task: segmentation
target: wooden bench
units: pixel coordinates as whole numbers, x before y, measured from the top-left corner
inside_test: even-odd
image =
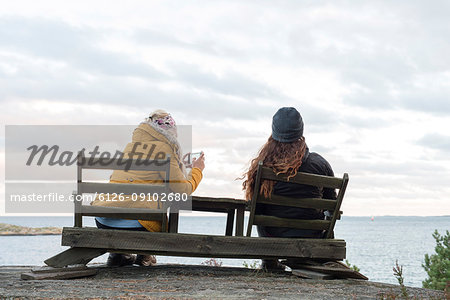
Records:
[[[113,216],[117,218],[157,220],[165,220],[167,216],[167,207],[163,207],[159,216],[153,211],[147,211],[143,209],[125,209],[85,206],[79,203],[75,203],[75,227],[63,227],[62,240],[62,246],[69,246],[70,248],[46,260],[47,265],[57,268],[79,264],[87,264],[90,260],[107,252],[145,254],[174,256],[217,258],[266,259],[304,259],[316,261],[336,261],[343,260],[346,256],[346,241],[331,238],[335,222],[339,214],[339,208],[343,198],[348,179],[346,173],[343,179],[306,174],[299,174],[290,181],[340,189],[338,200],[314,199],[288,199],[277,197],[269,199],[263,199],[256,194],[258,190],[261,179],[283,180],[282,176],[276,176],[260,164],[257,177],[257,187],[253,198],[250,204],[250,215],[247,236],[224,236],[197,234],[184,234],[172,232],[166,232],[167,228],[161,232],[151,232],[119,230],[110,230],[82,227],[81,216]],[[285,205],[325,209],[333,212],[331,220],[299,221],[266,218],[255,215],[255,206],[258,201],[268,203],[279,201]],[[325,230],[327,235],[322,239],[280,238],[250,237],[252,225],[265,224]],[[88,191],[93,192],[97,189],[101,192],[121,191],[120,184],[106,183],[94,185],[93,183],[87,184],[82,181],[82,171],[78,169],[78,194]],[[125,192],[131,192],[142,191],[146,189],[153,190],[155,186],[143,184],[123,184]],[[120,166],[113,163],[108,169],[113,169]],[[146,169],[142,165],[139,170],[153,170],[150,166]],[[243,228],[243,224],[237,224],[236,228]],[[243,218],[239,218],[238,222],[243,222]],[[81,164],[81,169],[85,166]]]

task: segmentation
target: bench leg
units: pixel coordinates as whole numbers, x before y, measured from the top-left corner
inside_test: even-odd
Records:
[[[227,215],[226,231],[225,235],[228,236],[232,236],[233,231],[233,227],[235,211],[234,209],[229,209]]]
[[[86,264],[93,259],[107,252],[103,249],[89,248],[81,248],[73,247],[66,250],[44,261],[47,265],[52,267],[59,268],[64,267],[69,265],[82,264]]]
[[[243,208],[239,208],[237,209],[236,220],[236,236],[243,236],[244,221],[244,217],[245,209]]]
[[[178,233],[178,227],[179,217],[179,213],[170,213],[169,216],[169,232],[172,233]]]

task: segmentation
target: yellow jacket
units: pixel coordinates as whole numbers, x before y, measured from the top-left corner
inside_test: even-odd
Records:
[[[170,189],[175,193],[185,193],[189,195],[195,191],[199,184],[202,178],[202,171],[194,167],[186,178],[182,168],[179,145],[162,131],[146,123],[142,123],[134,130],[131,142],[127,144],[123,152],[124,158],[128,158],[133,149],[137,152],[142,153],[145,160],[150,153],[150,159],[154,159],[157,154],[162,152],[170,156]],[[112,183],[149,184],[161,183],[166,175],[162,172],[150,171],[135,171],[131,170],[127,171],[119,170],[114,170],[109,181]],[[132,201],[131,196],[125,196],[123,201],[112,202],[106,201],[101,201],[98,197],[90,204],[96,206],[125,207],[156,209],[157,207],[157,202],[151,201]],[[154,232],[161,231],[161,222],[157,221],[152,221],[138,220],[147,230]]]

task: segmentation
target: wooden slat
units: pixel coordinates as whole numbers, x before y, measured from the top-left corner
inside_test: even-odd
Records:
[[[86,264],[94,258],[104,254],[106,250],[93,247],[94,248],[71,248],[64,251],[44,261],[45,264],[52,267],[58,268],[76,264]],[[84,228],[79,228],[73,227],[77,229],[81,230]]]
[[[332,261],[322,262],[316,260],[292,259],[282,260],[281,263],[289,267],[293,270],[295,269],[302,270],[308,270],[332,275],[336,278],[348,278],[368,280],[368,278],[362,274],[350,268],[341,262],[336,261]]]
[[[170,233],[176,233],[178,232],[179,214],[180,213],[170,213],[169,216],[169,224],[168,228]]]
[[[250,207],[250,212],[248,224],[247,228],[247,232],[246,236],[249,237],[251,236],[251,232],[253,227],[256,208],[257,199],[258,199],[260,192],[261,184],[261,176],[262,172],[261,171],[263,167],[263,162],[259,160],[256,176],[253,194],[252,197]]]
[[[349,269],[353,271],[354,272],[353,274],[357,276],[352,278],[358,279],[369,280],[369,278],[362,274],[357,271],[353,270],[353,269],[342,262],[340,261],[333,261],[322,264],[325,266],[337,268]]]
[[[136,159],[128,159],[126,158],[122,159],[118,158],[114,159],[104,159],[102,160],[98,157],[87,157],[81,156],[78,165],[83,169],[96,169],[119,170],[128,170],[145,171],[166,172],[170,163],[170,158],[163,160],[147,160],[145,156],[140,160]]]
[[[218,207],[200,207],[196,205],[194,206],[193,204],[192,209],[192,211],[209,212],[227,213],[228,212],[228,208]]]
[[[345,258],[345,241],[341,240],[313,239],[273,238],[242,237],[228,236],[210,236],[191,234],[146,232],[115,230],[104,230],[93,228],[68,228],[63,229],[62,246],[97,248],[115,252],[136,253],[150,253],[162,255],[200,257],[235,258],[326,258],[332,260],[340,260]]]
[[[297,276],[301,278],[310,279],[327,280],[334,279],[334,277],[332,275],[310,270],[300,269],[292,269],[291,274]]]
[[[334,226],[339,216],[340,219],[340,209],[349,179],[348,173],[344,173],[342,184],[339,189],[339,193],[337,197],[336,203],[336,207],[333,213],[332,219],[331,220],[330,225],[326,233],[326,238],[330,238],[334,236]]]
[[[233,202],[229,203],[225,202],[215,202],[214,200],[208,201],[199,201],[192,197],[192,209],[195,210],[202,210],[204,209],[214,211],[214,209],[221,209],[221,212],[222,211],[233,208],[237,209],[238,208],[245,208],[247,203],[243,202],[239,203]]]
[[[167,214],[160,214],[160,216],[162,216],[161,232],[168,232],[168,219]]]
[[[291,269],[295,269],[300,268],[304,265],[321,265],[325,263],[331,261],[329,260],[318,259],[300,258],[297,258],[293,259],[284,259],[279,262],[283,265],[290,267]]]
[[[329,210],[334,210],[336,205],[336,200],[330,200],[319,198],[306,198],[302,199],[286,197],[277,195],[272,195],[271,198],[267,198],[261,195],[260,195],[258,199],[258,203],[259,203],[284,206],[304,208],[309,208]]]
[[[232,236],[233,232],[234,220],[235,213],[235,209],[229,209],[227,212],[227,217],[226,226],[225,235],[230,236]]]
[[[87,182],[83,182],[79,184],[78,193],[107,193],[111,194],[114,193],[119,194],[130,195],[134,193],[138,194],[143,193],[147,194],[148,193],[155,193],[159,194],[159,196],[163,193],[167,194],[171,192],[166,185],[139,184],[112,183],[103,183]],[[119,198],[115,198],[118,200]]]
[[[282,218],[271,216],[255,215],[253,224],[256,225],[292,228],[300,229],[319,230],[324,230],[329,229],[330,221],[324,220],[302,220]]]
[[[80,187],[82,182],[82,169],[80,165],[79,165],[82,161],[82,155],[80,151],[77,157],[77,191],[72,192],[75,197],[74,206],[74,226],[77,227],[82,227],[82,217],[80,213],[79,212],[80,207],[82,204],[82,198],[78,198],[75,196],[80,195],[81,197],[82,193],[77,192],[80,191]]]
[[[296,176],[292,177],[287,181],[287,176],[281,174],[277,176],[270,168],[264,167],[263,166],[261,178],[264,179],[294,183],[321,187],[330,188],[340,188],[343,180],[340,178],[318,175],[314,174],[298,172]]]
[[[74,205],[74,227],[82,227],[82,217],[81,212],[82,200],[76,200],[79,199],[83,199],[80,197],[78,198],[76,192],[74,195],[73,193]]]
[[[301,267],[304,269],[323,273],[332,275],[337,278],[350,278],[357,279],[368,280],[368,278],[362,274],[356,271],[349,268],[340,267],[326,266],[310,266],[306,265]]]
[[[239,205],[245,204],[246,205],[250,202],[243,199],[230,198],[216,197],[193,196],[192,196],[192,200],[197,202],[200,203],[204,202],[205,203],[225,203],[230,205],[234,204]]]
[[[91,268],[88,268],[84,270],[70,270],[72,271],[67,270],[58,272],[42,273],[32,273],[34,272],[26,273],[22,273],[21,275],[21,279],[24,280],[56,280],[78,278],[93,276],[97,274],[99,270]]]
[[[88,267],[85,265],[74,265],[72,266],[59,268],[55,268],[47,266],[37,267],[32,268],[31,271],[33,273],[52,273],[68,271],[73,271],[86,270]]]
[[[84,216],[93,216],[100,217],[117,218],[137,220],[147,220],[162,221],[164,218],[164,211],[159,210],[155,210],[140,208],[132,208],[112,207],[92,206],[86,205],[81,206],[81,214]]]
[[[245,208],[243,207],[236,209],[236,231],[235,235],[238,236],[243,236],[244,224]]]

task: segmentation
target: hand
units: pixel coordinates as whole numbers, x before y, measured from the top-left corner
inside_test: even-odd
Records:
[[[204,170],[205,166],[205,157],[203,152],[201,152],[201,154],[199,158],[197,160],[195,157],[192,163],[192,167],[194,168],[198,168],[202,171]]]
[[[188,160],[188,156],[190,156],[190,153],[188,153],[184,155],[182,159],[182,161],[186,168],[192,168],[192,164],[189,164]]]

